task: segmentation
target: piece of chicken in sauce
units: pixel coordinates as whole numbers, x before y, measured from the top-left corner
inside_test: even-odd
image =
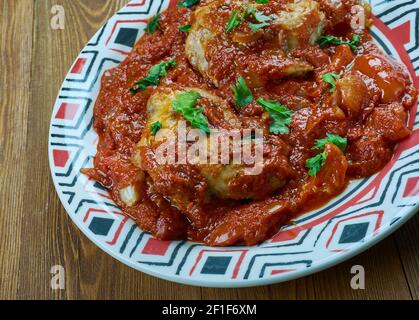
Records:
[[[242,74],[248,77],[250,86],[254,87],[263,86],[267,81],[290,76],[303,76],[314,69],[309,62],[290,56],[290,52],[303,46],[315,44],[322,32],[325,24],[325,16],[317,2],[309,0],[279,2],[269,6],[250,4],[246,1],[231,0],[233,1],[214,1],[197,9],[193,14],[193,25],[186,40],[186,54],[191,64],[206,78],[215,86],[219,86],[220,82],[231,80],[231,75]],[[235,17],[238,24],[241,20],[249,21],[249,24],[242,23],[237,27],[226,33],[226,25]],[[229,70],[218,68],[220,59],[234,61]],[[266,24],[266,29],[254,30]]]
[[[266,139],[266,144],[260,169],[253,173],[249,171],[252,167],[242,164],[233,163],[232,153],[233,145],[229,149],[227,163],[219,161],[226,146],[213,141],[209,141],[209,136],[204,132],[198,130],[200,141],[208,153],[204,159],[200,158],[194,159],[193,154],[189,152],[190,145],[185,144],[185,163],[169,163],[166,145],[161,149],[163,143],[173,146],[177,161],[180,155],[179,124],[183,119],[182,114],[174,110],[174,101],[181,96],[195,95],[204,117],[208,118],[209,128],[212,132],[235,132],[239,134],[238,138],[241,139],[241,130],[243,125],[240,119],[221,98],[207,91],[197,88],[176,88],[164,87],[157,90],[150,98],[147,105],[148,119],[145,130],[133,156],[133,162],[151,177],[159,193],[168,199],[191,219],[197,226],[202,227],[202,206],[210,202],[214,196],[221,199],[242,200],[260,199],[270,195],[284,185],[293,174],[293,170],[287,161],[290,149],[279,137],[273,137]],[[150,130],[155,122],[160,124],[159,131],[156,136]],[[246,143],[253,144],[258,143],[250,137],[242,139],[240,143]],[[185,133],[188,134],[193,127],[187,123]],[[215,147],[216,154],[211,154],[211,146]],[[210,162],[210,156],[215,156],[216,161]]]

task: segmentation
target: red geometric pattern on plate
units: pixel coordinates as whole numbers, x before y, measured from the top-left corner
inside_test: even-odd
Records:
[[[419,177],[411,177],[407,180],[403,195],[403,197],[407,197],[418,196],[419,194]]]
[[[132,2],[127,5],[127,7],[141,7],[145,5],[146,1],[147,0],[138,0],[138,4],[137,2]]]
[[[149,238],[142,251],[142,254],[153,255],[164,256],[166,253],[172,241],[166,241],[158,240],[153,238]]]
[[[65,103],[62,103],[55,117],[56,119],[67,120],[73,120],[79,108],[79,104],[69,103],[63,102]]]
[[[75,74],[81,74],[85,65],[87,61],[87,59],[85,58],[80,58],[82,57],[78,58],[70,72],[70,73]]]
[[[410,38],[410,33],[411,25],[410,21],[406,21],[406,22],[392,29],[399,37],[400,40],[404,45],[409,43],[411,39]]]
[[[281,274],[297,270],[295,269],[290,269],[276,270],[277,269],[271,271],[271,275],[274,275]]]
[[[296,229],[288,230],[284,230],[279,232],[274,236],[272,237],[271,242],[275,243],[276,242],[280,242],[293,240],[297,238],[299,234],[302,229],[294,228]]]
[[[69,158],[70,154],[70,152],[66,150],[62,150],[54,149],[53,152],[54,165],[57,167],[61,167],[61,168],[65,167]]]

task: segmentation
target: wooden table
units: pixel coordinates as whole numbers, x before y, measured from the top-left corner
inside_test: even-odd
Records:
[[[53,105],[61,83],[75,57],[98,28],[121,7],[125,4],[128,0],[0,0],[0,49],[1,53],[0,112],[0,298],[39,299],[251,299],[419,299],[419,246],[418,215],[412,219],[393,235],[366,252],[341,265],[305,278],[276,285],[243,289],[209,289],[179,285],[155,278],[134,270],[113,259],[89,241],[70,220],[58,198],[51,180],[47,155],[48,128]],[[50,267],[57,264],[65,266],[66,276],[66,290],[50,290]],[[357,264],[365,267],[366,290],[353,290],[350,286],[350,267]],[[51,9],[54,4],[63,5],[66,13],[65,30],[54,30],[50,27]]]

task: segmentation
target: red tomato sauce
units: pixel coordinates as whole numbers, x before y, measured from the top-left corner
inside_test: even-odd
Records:
[[[408,112],[416,100],[416,90],[404,68],[382,53],[373,42],[367,30],[356,30],[362,40],[356,53],[347,45],[328,45],[323,48],[305,43],[308,36],[302,32],[299,36],[302,44],[290,54],[291,58],[302,59],[312,66],[313,70],[303,77],[285,77],[275,80],[278,65],[283,60],[265,62],[272,57],[265,46],[273,46],[272,30],[268,28],[254,35],[242,25],[229,36],[247,42],[246,47],[236,47],[230,43],[214,42],[209,44],[211,50],[216,52],[211,61],[212,74],[220,80],[217,88],[191,65],[185,54],[186,33],[177,28],[194,22],[194,6],[190,9],[175,7],[162,14],[159,22],[160,28],[152,34],[144,34],[127,58],[118,66],[105,72],[101,82],[101,89],[94,108],[94,127],[100,137],[93,168],[81,171],[105,186],[118,206],[142,228],[160,239],[188,239],[205,243],[209,245],[256,244],[273,235],[279,227],[303,212],[321,206],[344,190],[350,179],[369,176],[380,170],[391,159],[396,143],[410,136],[411,131],[407,126]],[[129,90],[135,81],[146,77],[151,67],[168,58],[176,60],[176,67],[170,69],[159,86],[172,87],[194,87],[209,90],[226,101],[228,106],[244,125],[269,131],[270,121],[263,109],[254,101],[245,108],[237,109],[234,105],[234,95],[229,86],[242,74],[253,91],[254,96],[277,101],[294,111],[289,134],[270,135],[266,155],[273,154],[275,148],[281,148],[287,167],[287,183],[274,193],[265,195],[263,185],[255,189],[255,200],[241,200],[223,199],[213,196],[191,215],[187,215],[167,197],[174,185],[183,193],[194,198],[205,197],[206,183],[192,166],[185,165],[180,173],[168,167],[161,171],[158,183],[132,162],[132,157],[146,128],[147,116],[147,102],[157,88],[151,87],[133,96]],[[354,33],[349,24],[351,6],[356,2],[347,0],[337,9],[330,8],[325,1],[318,1],[328,23],[322,33],[350,39]],[[348,138],[348,147],[344,153],[333,144],[326,144],[327,160],[319,173],[313,177],[307,174],[306,160],[319,152],[313,149],[316,139],[324,138],[328,132]],[[129,185],[136,185],[141,200],[129,206],[121,200],[120,191]],[[343,73],[334,92],[330,92],[330,86],[321,79],[328,72]],[[229,17],[230,8],[227,2],[215,16],[213,23],[224,26]],[[285,4],[281,1],[272,1],[258,8],[265,14],[269,14]],[[206,109],[208,119],[219,127],[224,127],[221,114]],[[255,79],[249,70],[257,70],[259,79]],[[271,175],[279,167],[273,165]],[[212,1],[201,1],[201,6]],[[252,181],[259,177],[247,177]]]

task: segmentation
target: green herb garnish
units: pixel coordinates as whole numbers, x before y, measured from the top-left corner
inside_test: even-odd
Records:
[[[256,6],[252,5],[244,6],[242,6],[242,7],[244,11],[244,17],[251,16],[253,16],[256,21],[261,22],[259,23],[266,22],[272,20],[272,17],[264,15],[262,12],[257,10]]]
[[[326,161],[327,157],[327,155],[326,151],[323,151],[323,152],[313,157],[306,160],[306,167],[309,169],[308,174],[311,176],[316,176],[317,174],[321,169],[324,165]]]
[[[231,14],[230,18],[226,26],[226,31],[228,33],[235,28],[237,28],[244,19],[249,16],[253,16],[254,18],[260,24],[249,23],[249,27],[255,32],[260,29],[269,25],[267,22],[273,19],[272,17],[264,15],[262,12],[258,11],[254,5],[250,5],[246,6],[242,6],[242,10],[233,10]]]
[[[347,138],[342,137],[338,135],[330,133],[327,133],[327,137],[322,139],[317,139],[313,148],[314,150],[320,150],[324,149],[326,144],[331,143],[338,147],[343,153],[347,146]],[[309,170],[309,176],[315,176],[319,172],[324,165],[326,161],[327,157],[327,152],[323,150],[323,152],[313,157],[306,160],[306,166]]]
[[[149,72],[147,77],[136,82],[134,82],[134,86],[130,88],[131,93],[134,95],[140,91],[143,91],[147,89],[147,87],[160,85],[159,84],[160,82],[160,78],[166,76],[167,74],[167,70],[168,68],[176,66],[176,64],[175,60],[171,60],[164,62],[160,62],[159,64],[155,65],[149,69]]]
[[[202,97],[198,92],[194,91],[188,91],[176,95],[176,97],[172,104],[173,111],[180,113],[186,120],[190,122],[192,126],[201,130],[206,133],[210,133],[210,129],[208,127],[208,120],[203,113],[204,109],[196,107],[198,100]]]
[[[153,34],[159,27],[160,29],[159,21],[158,21],[160,18],[160,14],[155,14],[157,15],[153,16],[147,25],[145,29],[146,32],[150,34]]]
[[[232,85],[231,84],[231,88],[235,96],[235,102],[237,106],[241,108],[246,106],[252,102],[253,100],[253,96],[244,79],[241,75],[236,82],[236,86]]]
[[[292,118],[293,112],[285,106],[276,101],[263,99],[264,98],[259,98],[257,101],[258,104],[263,107],[266,112],[268,112],[271,118],[270,132],[277,134],[288,134],[289,130],[288,126],[290,125]]]
[[[335,73],[327,73],[322,76],[323,83],[324,82],[330,84],[331,88],[330,87],[330,92],[334,92],[336,89],[336,79],[337,81],[340,77],[340,75]]]
[[[256,3],[259,4],[265,4],[269,3],[270,0],[256,0]]]
[[[264,15],[263,13],[257,10],[254,10],[252,14],[257,21],[261,23],[267,22],[273,19],[272,18],[272,17]]]
[[[354,52],[357,50],[357,46],[358,46],[361,40],[360,36],[358,34],[354,34],[351,41],[344,41],[340,38],[339,38],[332,36],[323,36],[319,37],[318,42],[318,44],[322,47],[323,47],[329,44],[340,45],[345,44],[349,45]]]
[[[153,123],[150,127],[151,132],[154,137],[157,133],[162,127],[162,125],[160,121],[157,121]]]
[[[314,149],[321,150],[325,147],[326,143],[331,143],[338,147],[343,152],[344,152],[347,146],[347,138],[334,134],[330,133],[327,133],[327,137],[322,139],[317,139],[313,148]]]
[[[177,5],[178,7],[182,7],[189,8],[199,3],[201,1],[199,0],[182,0],[184,1],[180,1]]]
[[[227,33],[231,32],[232,29],[237,28],[240,24],[242,19],[240,15],[240,11],[238,10],[233,10],[231,14],[230,18],[226,26],[226,31]]]
[[[180,31],[187,33],[190,29],[192,26],[192,24],[186,24],[188,25],[180,26],[178,27]]]
[[[250,23],[248,24],[250,28],[253,32],[256,32],[261,29],[265,27],[269,26],[269,23],[262,23],[256,24]]]

